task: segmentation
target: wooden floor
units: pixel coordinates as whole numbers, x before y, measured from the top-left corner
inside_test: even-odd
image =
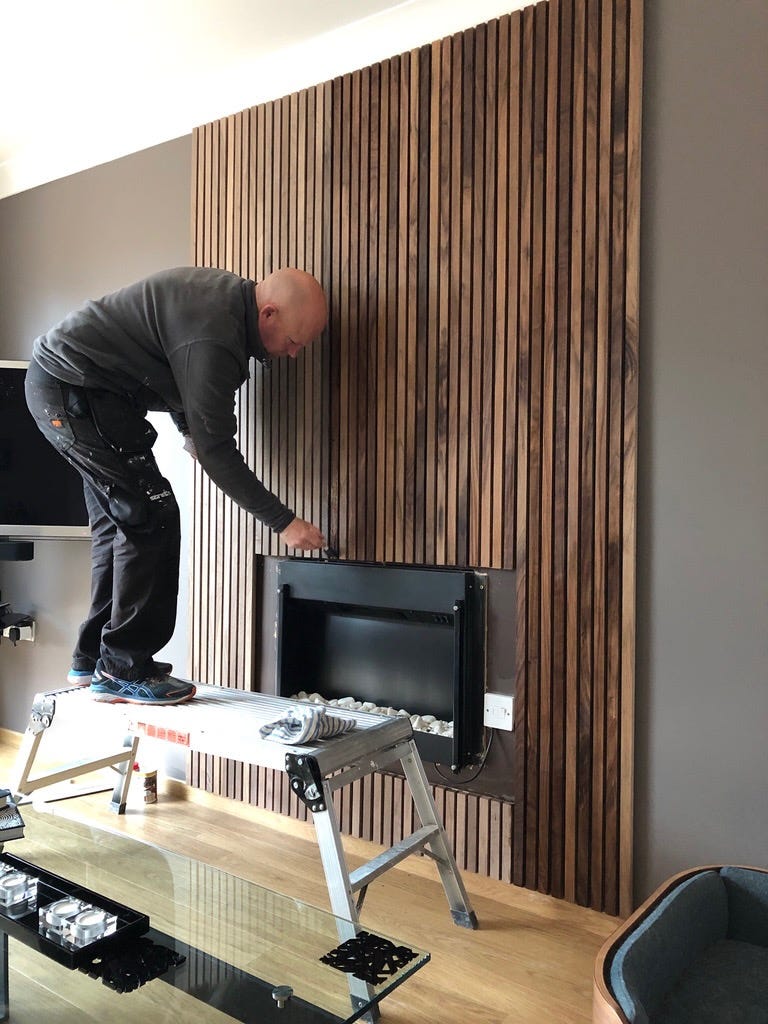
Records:
[[[364,924],[430,952],[433,960],[382,1003],[382,1024],[577,1024],[591,1021],[592,964],[600,946],[618,923],[616,919],[533,892],[467,873],[463,877],[481,927],[473,932],[454,926],[432,861],[413,856],[370,886],[361,917]],[[324,909],[330,908],[313,826],[161,780],[158,804],[140,805],[138,787],[125,816],[117,816],[108,810],[109,793],[87,796],[57,803],[58,812],[126,833],[202,861]],[[57,999],[56,984],[43,969],[16,970],[11,963],[11,1021],[17,1024],[67,1023],[85,1019],[79,1010]],[[149,1024],[168,1020],[169,1007],[154,1006],[148,985],[145,991],[119,997],[127,1018]],[[18,743],[17,735],[0,729],[0,786],[5,782]],[[345,838],[345,849],[352,869],[380,851],[364,841]],[[184,1024],[177,1012],[175,1024]]]

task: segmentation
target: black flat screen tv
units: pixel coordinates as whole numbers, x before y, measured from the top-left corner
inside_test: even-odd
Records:
[[[28,361],[0,360],[0,537],[13,537],[35,539],[58,539],[89,538],[90,534],[81,477],[54,449],[40,432],[26,405],[24,385]]]

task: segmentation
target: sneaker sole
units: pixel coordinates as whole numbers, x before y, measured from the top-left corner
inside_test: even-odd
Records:
[[[81,687],[90,686],[94,678],[94,675],[79,676],[75,677],[68,675],[67,678],[67,684],[72,687]]]
[[[182,704],[192,699],[196,693],[196,687],[192,692],[181,697],[172,697],[165,699],[160,699],[148,700],[137,698],[132,698],[106,693],[100,693],[92,691],[93,699],[99,702],[114,704],[124,703],[148,706],[166,706]]]

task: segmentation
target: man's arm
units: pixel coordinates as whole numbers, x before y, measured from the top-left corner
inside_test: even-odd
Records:
[[[184,436],[189,436],[189,430],[185,415],[181,412],[171,411],[170,414],[172,420],[178,431]]]
[[[243,381],[242,368],[228,349],[210,341],[198,341],[186,346],[171,363],[182,399],[186,421],[197,458],[201,466],[218,487],[234,501],[280,535],[287,546],[312,551],[324,546],[323,536],[316,527],[299,518],[270,491],[247,466],[235,442],[237,424],[234,409],[235,396]]]

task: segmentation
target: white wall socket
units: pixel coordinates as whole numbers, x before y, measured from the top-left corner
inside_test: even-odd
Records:
[[[501,730],[512,731],[514,727],[514,696],[503,694],[486,692],[484,702],[484,726]]]
[[[2,638],[9,638],[15,635],[13,631],[18,629],[18,635],[17,640],[21,640],[34,641],[35,637],[34,632],[34,622],[32,625],[15,627],[9,626],[2,629]]]

